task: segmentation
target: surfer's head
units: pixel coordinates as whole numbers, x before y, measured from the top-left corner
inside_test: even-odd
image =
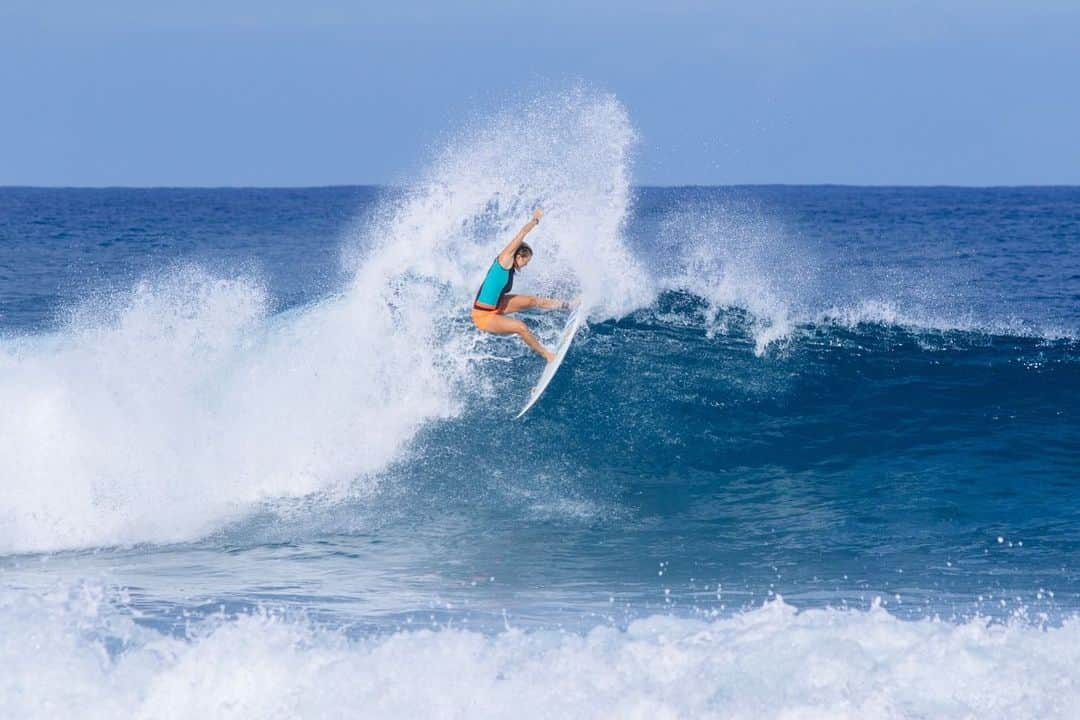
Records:
[[[532,248],[526,243],[522,242],[515,253],[513,262],[515,269],[520,269],[527,265],[532,258],[533,254]]]

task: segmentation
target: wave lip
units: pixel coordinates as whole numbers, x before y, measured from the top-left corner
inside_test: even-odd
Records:
[[[0,639],[0,658],[11,671],[0,684],[0,703],[17,717],[112,716],[171,718],[208,717],[595,717],[1068,718],[1080,702],[1080,622],[1072,619],[1057,627],[1040,627],[1018,618],[1007,624],[898,620],[882,609],[797,611],[779,599],[735,616],[705,621],[659,615],[632,623],[626,630],[600,626],[583,635],[549,631],[523,632],[511,629],[491,636],[465,630],[425,629],[354,639],[336,631],[266,613],[203,622],[181,640],[139,627],[109,608],[100,590],[81,588],[70,593],[31,598],[8,595],[0,605],[0,619],[13,630]]]

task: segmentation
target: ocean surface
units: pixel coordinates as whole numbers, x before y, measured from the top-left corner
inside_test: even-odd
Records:
[[[577,95],[463,129],[397,186],[290,189],[0,189],[0,717],[368,717],[1077,718],[1080,696],[1080,188],[640,187],[633,183],[634,127],[614,99]],[[539,204],[549,213],[528,239],[537,253],[514,290],[581,299],[589,318],[545,396],[524,419],[513,421],[542,365],[519,341],[476,333],[467,310],[488,263]],[[525,316],[545,342],[558,335],[564,312]]]

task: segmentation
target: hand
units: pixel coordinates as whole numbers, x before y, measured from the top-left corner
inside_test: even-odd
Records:
[[[540,208],[536,208],[532,215],[532,219],[538,223],[543,216],[545,212]]]

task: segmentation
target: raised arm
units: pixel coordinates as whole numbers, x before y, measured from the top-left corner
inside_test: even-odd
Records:
[[[532,219],[524,225],[514,237],[498,255],[498,261],[501,266],[508,269],[513,265],[514,256],[527,234],[539,224],[540,219],[544,213],[542,209],[538,208],[533,211]]]

